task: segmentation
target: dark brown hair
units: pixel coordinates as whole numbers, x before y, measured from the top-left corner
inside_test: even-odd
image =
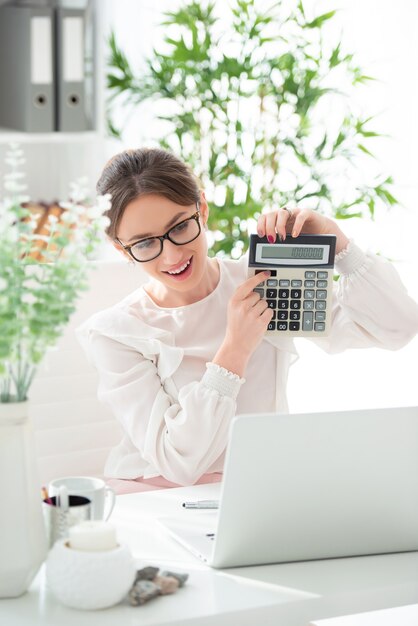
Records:
[[[184,206],[198,202],[200,198],[199,182],[189,167],[181,160],[173,154],[165,150],[154,148],[141,148],[143,149],[127,150],[116,155],[107,163],[96,186],[97,191],[100,195],[111,194],[111,209],[104,214],[110,219],[110,223],[106,230],[107,235],[114,240],[117,236],[117,230],[124,211],[127,205],[135,199],[148,194],[155,194],[163,196],[179,205]]]

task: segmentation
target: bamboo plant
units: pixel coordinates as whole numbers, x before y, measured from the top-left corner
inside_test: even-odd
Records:
[[[389,207],[398,203],[392,192],[393,179],[379,171],[375,163],[373,176],[365,177],[364,161],[374,159],[370,143],[381,135],[371,126],[373,117],[356,111],[351,94],[352,87],[364,86],[373,79],[362,71],[351,54],[343,51],[343,42],[330,45],[326,29],[335,17],[335,10],[316,16],[308,15],[302,2],[277,2],[269,10],[261,9],[259,0],[231,0],[229,14],[217,15],[217,3],[188,0],[176,10],[165,13],[161,26],[163,33],[161,42],[146,61],[145,70],[136,73],[113,32],[110,37],[107,82],[109,92],[108,123],[110,134],[120,137],[123,129],[117,127],[114,117],[115,105],[122,105],[127,117],[141,114],[141,103],[153,102],[155,113],[164,123],[162,135],[154,141],[181,156],[199,176],[211,206],[209,228],[216,233],[211,252],[237,257],[246,249],[248,222],[262,211],[286,205],[313,208],[335,218],[373,217],[378,206]],[[347,92],[340,88],[347,83]]]

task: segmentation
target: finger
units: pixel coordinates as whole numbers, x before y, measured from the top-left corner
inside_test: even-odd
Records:
[[[253,307],[258,303],[259,303],[261,298],[260,294],[254,291],[253,291],[247,296],[246,301],[248,303],[249,307]]]
[[[267,307],[265,311],[260,315],[260,319],[265,323],[266,329],[268,324],[272,319],[274,314],[273,309],[272,308]]]
[[[285,241],[287,233],[290,233],[292,229],[292,225],[294,221],[294,217],[296,209],[292,209],[292,211],[284,207],[277,212],[276,225],[276,229],[279,235],[281,241]]]
[[[293,238],[299,236],[302,231],[303,226],[306,221],[310,215],[310,211],[306,209],[302,209],[297,212],[295,217],[291,234]]]
[[[273,313],[273,310],[269,308],[265,300],[261,299],[252,307],[252,311],[258,316],[261,316],[265,311],[266,309],[270,309]]]
[[[267,270],[256,274],[248,279],[237,288],[235,294],[239,299],[243,299],[249,295],[257,285],[259,285],[265,281],[270,275],[270,271]]]
[[[270,244],[276,242],[276,230],[277,214],[277,210],[269,213],[265,214],[265,233]]]
[[[259,216],[257,223],[257,233],[259,237],[264,237],[266,233],[266,223],[265,225],[266,220],[266,216],[263,214]]]

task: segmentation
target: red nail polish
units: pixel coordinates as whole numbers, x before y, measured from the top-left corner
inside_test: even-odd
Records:
[[[272,237],[274,236],[268,235],[268,238],[267,236],[269,243],[274,243],[275,239]]]

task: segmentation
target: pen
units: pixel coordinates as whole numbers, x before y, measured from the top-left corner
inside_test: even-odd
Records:
[[[217,509],[219,506],[219,501],[217,500],[197,500],[199,501],[187,502],[183,502],[182,505],[184,508],[191,509]]]

